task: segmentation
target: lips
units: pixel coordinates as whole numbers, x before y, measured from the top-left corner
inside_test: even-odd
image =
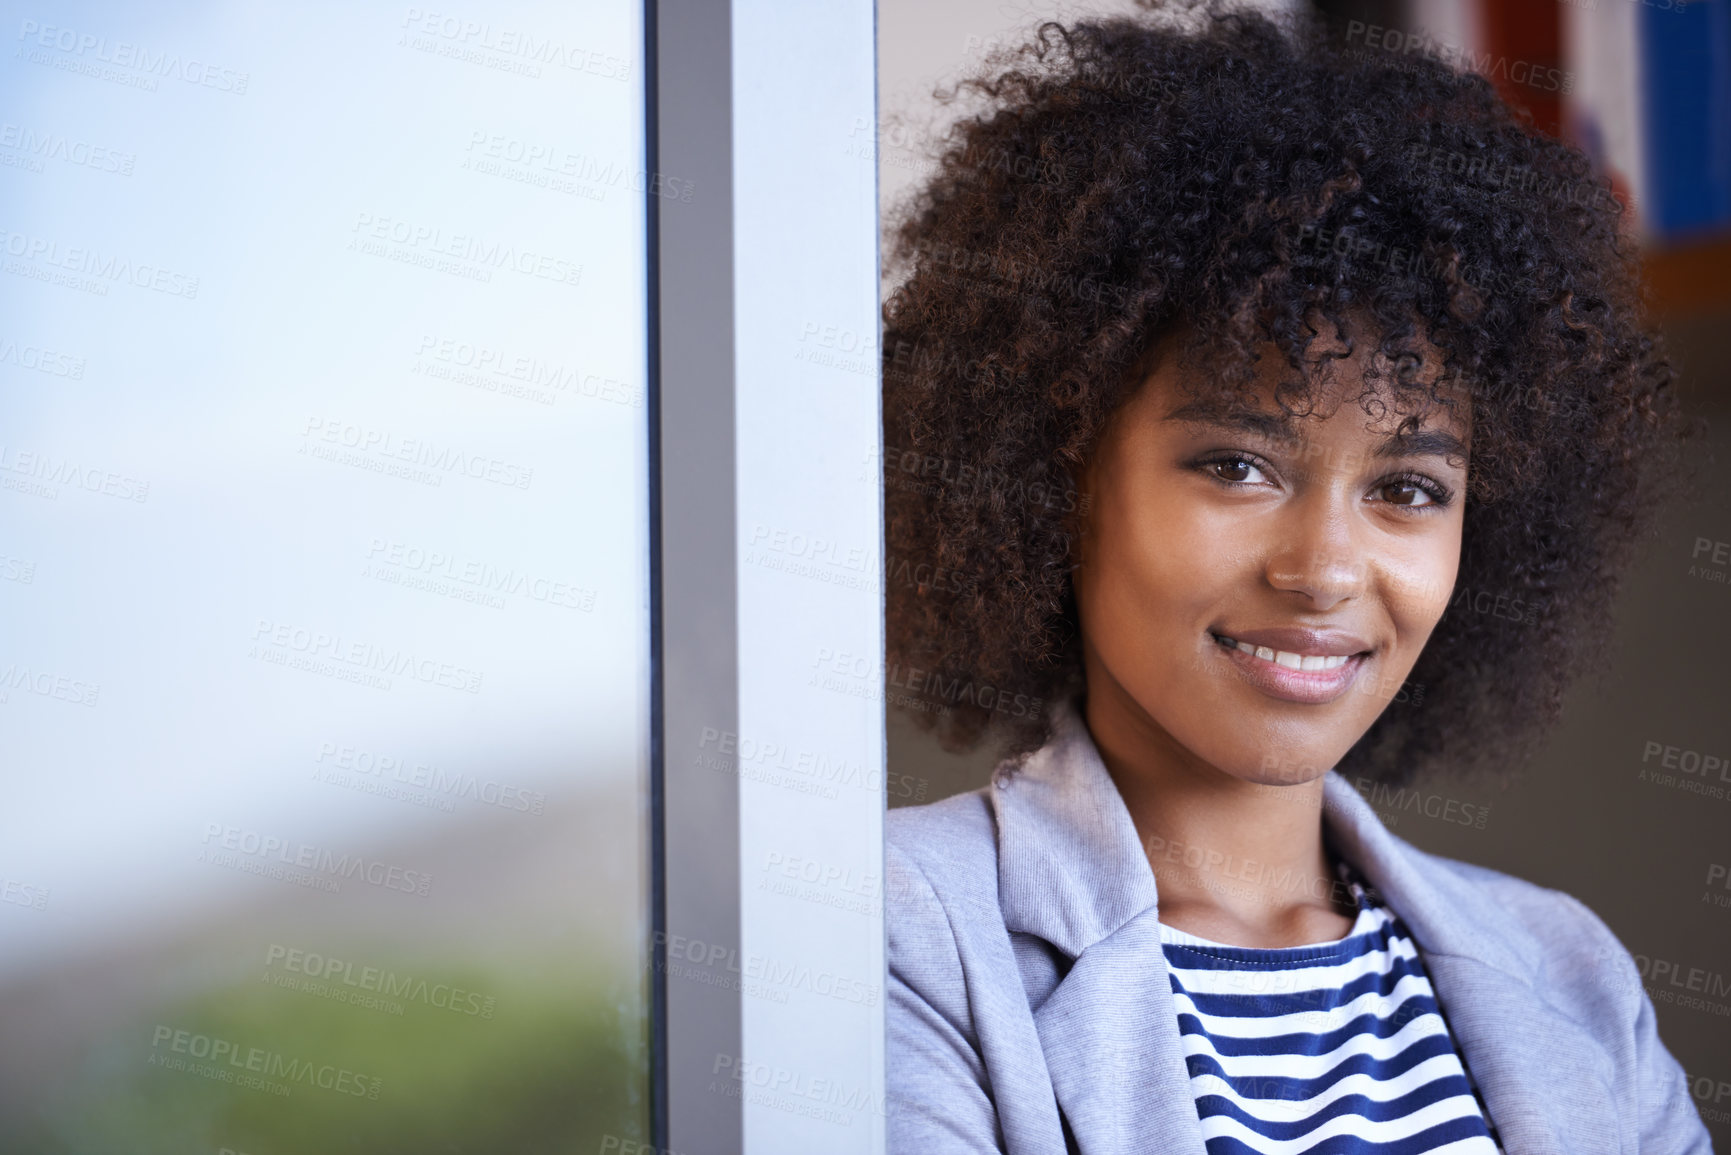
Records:
[[[1349,657],[1372,650],[1372,644],[1343,630],[1291,627],[1270,628],[1238,631],[1224,630],[1213,631],[1215,638],[1229,638],[1235,642],[1246,642],[1255,648],[1266,648],[1276,652],[1284,652],[1301,656],[1338,656]]]
[[[1332,701],[1347,691],[1370,655],[1371,645],[1362,638],[1340,630],[1277,627],[1233,632],[1210,631],[1219,651],[1252,686],[1279,700],[1318,705]]]

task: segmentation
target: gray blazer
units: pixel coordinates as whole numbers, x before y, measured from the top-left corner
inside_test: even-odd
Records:
[[[889,977],[887,1077],[888,1149],[891,1155],[1003,1152],[1009,1155],[1205,1155],[1158,931],[1156,881],[1126,808],[1074,706],[1057,708],[1055,738],[1010,776],[1000,767],[989,787],[887,815],[885,886]],[[1333,844],[1408,925],[1444,1014],[1508,1155],[1711,1155],[1711,1145],[1679,1066],[1658,1038],[1653,1009],[1631,957],[1601,920],[1576,898],[1488,869],[1422,852],[1389,832],[1347,780],[1328,772],[1323,820]]]

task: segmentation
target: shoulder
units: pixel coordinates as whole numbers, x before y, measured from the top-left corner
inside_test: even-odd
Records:
[[[885,914],[893,947],[899,927],[935,931],[938,922],[972,924],[984,916],[1001,915],[997,900],[997,825],[989,794],[990,786],[926,804],[889,810],[885,826]]]
[[[1540,949],[1612,944],[1617,941],[1605,923],[1587,905],[1565,891],[1537,884],[1512,874],[1481,865],[1422,851],[1407,844],[1410,852],[1438,875],[1450,879],[1458,890],[1471,894],[1485,904],[1482,914],[1496,916],[1494,921],[1519,942]]]
[[[886,814],[884,892],[887,969],[889,973],[891,1038],[898,1046],[922,1046],[909,1040],[932,1031],[976,1044],[973,1000],[969,992],[969,976],[979,979],[978,961],[994,936],[1004,934],[998,901],[996,823],[989,795],[982,789],[924,805],[891,810]]]
[[[996,824],[988,794],[989,786],[925,804],[891,809],[886,813],[885,844],[922,862],[935,864],[958,859],[964,864],[974,862],[983,854],[996,858]]]
[[[1414,850],[1410,851],[1434,870],[1439,885],[1454,901],[1470,904],[1462,919],[1486,941],[1486,949],[1471,957],[1510,960],[1530,989],[1533,1002],[1566,1019],[1597,1044],[1608,1059],[1609,1080],[1639,1151],[1710,1155],[1710,1140],[1696,1109],[1685,1072],[1660,1038],[1653,1003],[1634,958],[1603,919],[1583,902],[1562,890],[1540,886],[1500,871]]]
[[[1543,886],[1502,871],[1418,850],[1407,843],[1407,849],[1452,897],[1461,912],[1485,938],[1495,939],[1517,963],[1540,997],[1582,1022],[1603,1026],[1634,1018],[1643,992],[1636,961],[1603,919],[1586,904],[1566,891]]]

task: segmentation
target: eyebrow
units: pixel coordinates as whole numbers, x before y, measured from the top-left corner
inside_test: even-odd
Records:
[[[1176,408],[1166,414],[1166,420],[1213,427],[1252,434],[1271,440],[1298,440],[1297,418],[1284,414],[1271,414],[1240,408],[1222,408],[1217,404],[1204,401],[1193,401]],[[1468,457],[1468,446],[1459,438],[1444,429],[1426,429],[1407,434],[1390,434],[1372,450],[1371,457],[1384,458],[1417,456]]]

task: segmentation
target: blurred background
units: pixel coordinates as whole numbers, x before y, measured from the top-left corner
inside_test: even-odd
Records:
[[[1731,0],[1325,0],[1317,5],[1336,35],[1362,42],[1371,28],[1416,34],[1436,52],[1478,68],[1543,131],[1562,135],[1588,152],[1633,214],[1655,317],[1678,367],[1689,407],[1706,422],[1700,490],[1682,498],[1650,538],[1614,617],[1602,627],[1614,636],[1611,669],[1579,684],[1541,759],[1506,792],[1491,785],[1422,781],[1408,800],[1373,797],[1390,829],[1423,849],[1495,868],[1575,895],[1605,919],[1636,959],[1656,1007],[1662,1037],[1690,1075],[1692,1094],[1720,1149],[1731,1148],[1731,672],[1731,467],[1731,122]],[[859,151],[876,160],[885,215],[926,175],[956,108],[934,101],[933,91],[973,72],[991,49],[1017,43],[1041,20],[1136,11],[1128,0],[878,0],[880,127]],[[927,802],[987,783],[994,758],[946,754],[898,708],[888,710],[892,806]],[[1439,820],[1449,801],[1484,809],[1483,828]]]
[[[649,1135],[648,629],[642,21],[638,3],[488,4],[465,14],[329,1],[291,4],[0,3],[0,657],[0,1151],[10,1155],[290,1155],[631,1150]]]

